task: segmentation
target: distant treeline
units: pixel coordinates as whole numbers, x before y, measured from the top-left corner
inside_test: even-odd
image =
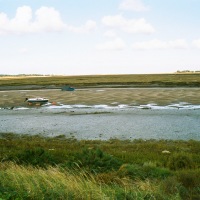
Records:
[[[52,76],[54,75],[46,74],[19,74],[15,75],[5,74],[0,74],[0,77],[10,76],[8,77],[13,76],[13,77],[24,76],[28,76],[26,77],[31,76]]]
[[[200,73],[200,70],[195,71],[185,70],[181,71],[179,70],[175,73]]]

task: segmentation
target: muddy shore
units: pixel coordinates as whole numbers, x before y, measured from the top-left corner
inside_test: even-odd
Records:
[[[44,136],[53,136],[64,135],[69,138],[73,137],[79,140],[87,139],[88,140],[97,140],[95,139],[106,140],[111,138],[115,138],[123,140],[130,139],[156,139],[189,140],[191,139],[196,140],[200,140],[200,132],[199,134],[200,126],[199,122],[200,120],[200,110],[183,110],[179,109],[165,110],[152,110],[124,109],[116,110],[114,109],[104,110],[96,108],[97,109],[56,109],[38,108],[40,109],[18,110],[0,110],[0,126],[1,132],[6,133],[28,134],[32,135],[37,134]]]
[[[153,104],[162,105],[177,104],[175,103],[185,102],[196,105],[200,105],[200,88],[87,88],[83,89],[77,89],[72,92],[66,91],[62,91],[59,89],[53,89],[31,90],[12,90],[0,91],[0,107],[20,107],[28,105],[24,102],[25,98],[43,97],[48,98],[50,103],[70,105],[78,104],[89,105],[103,105],[101,104],[110,105],[120,105],[118,104],[134,105]]]

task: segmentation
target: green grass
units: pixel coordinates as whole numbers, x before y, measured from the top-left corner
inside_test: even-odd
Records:
[[[108,141],[93,140],[95,141],[85,140],[79,141],[73,138],[66,138],[62,135],[52,138],[47,137],[9,134],[0,134],[0,199],[170,199],[200,199],[200,158],[199,154],[200,148],[200,141],[148,140],[147,141],[141,140],[120,140],[112,139]],[[167,153],[163,153],[164,150],[170,151]]]
[[[43,86],[60,87],[67,84],[76,87],[88,87],[107,86],[118,87],[127,86],[125,87],[132,86],[146,87],[148,86],[157,87],[155,86],[169,87],[188,86],[192,87],[196,87],[200,86],[200,74],[196,73],[191,74],[143,74],[121,75],[96,75],[74,76],[55,76],[33,77],[20,77],[20,76],[8,78],[9,77],[0,77],[0,86],[23,86],[32,85]]]

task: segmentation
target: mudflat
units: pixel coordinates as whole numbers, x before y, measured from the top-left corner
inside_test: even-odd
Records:
[[[72,137],[81,140],[107,140],[111,138],[115,138],[124,140],[129,139],[154,139],[187,140],[191,139],[196,140],[200,140],[199,130],[200,130],[200,109],[181,109],[176,108],[170,109],[148,109],[126,108],[108,108],[65,108],[59,107],[55,108],[47,107],[39,107],[41,108],[29,109],[0,109],[0,129],[2,133],[6,133],[27,134],[31,135],[38,134],[46,137],[53,136],[64,135],[68,138]]]
[[[0,107],[3,108],[12,106],[17,107],[27,106],[27,104],[24,100],[26,99],[24,98],[43,97],[48,98],[50,103],[59,104],[72,105],[76,104],[87,105],[100,105],[104,104],[109,105],[117,105],[121,104],[134,105],[155,104],[160,105],[166,105],[178,103],[182,102],[186,102],[190,104],[200,105],[200,88],[89,88],[87,89],[78,89],[74,91],[62,91],[59,89],[30,90],[16,90],[0,91]]]

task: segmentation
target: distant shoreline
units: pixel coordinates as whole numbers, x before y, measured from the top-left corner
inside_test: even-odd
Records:
[[[76,89],[91,88],[181,88],[185,87],[189,88],[191,87],[195,88],[200,87],[200,74],[196,73],[190,74],[185,73],[185,74],[179,73],[181,74],[175,73],[177,74],[145,74],[111,75],[96,75],[74,76],[61,76],[25,77],[0,77],[0,91],[11,90],[26,90],[49,89],[61,89],[63,86],[68,85]]]
[[[175,85],[168,85],[162,84],[164,85],[154,84],[143,84],[145,85],[139,84],[131,84],[123,85],[125,84],[120,85],[116,84],[105,85],[101,84],[103,85],[94,85],[86,86],[88,85],[76,87],[76,89],[97,88],[199,88],[199,86],[189,85],[183,85],[179,86]],[[63,87],[52,85],[20,85],[18,86],[0,86],[0,91],[20,90],[33,90],[50,89],[60,89]]]

